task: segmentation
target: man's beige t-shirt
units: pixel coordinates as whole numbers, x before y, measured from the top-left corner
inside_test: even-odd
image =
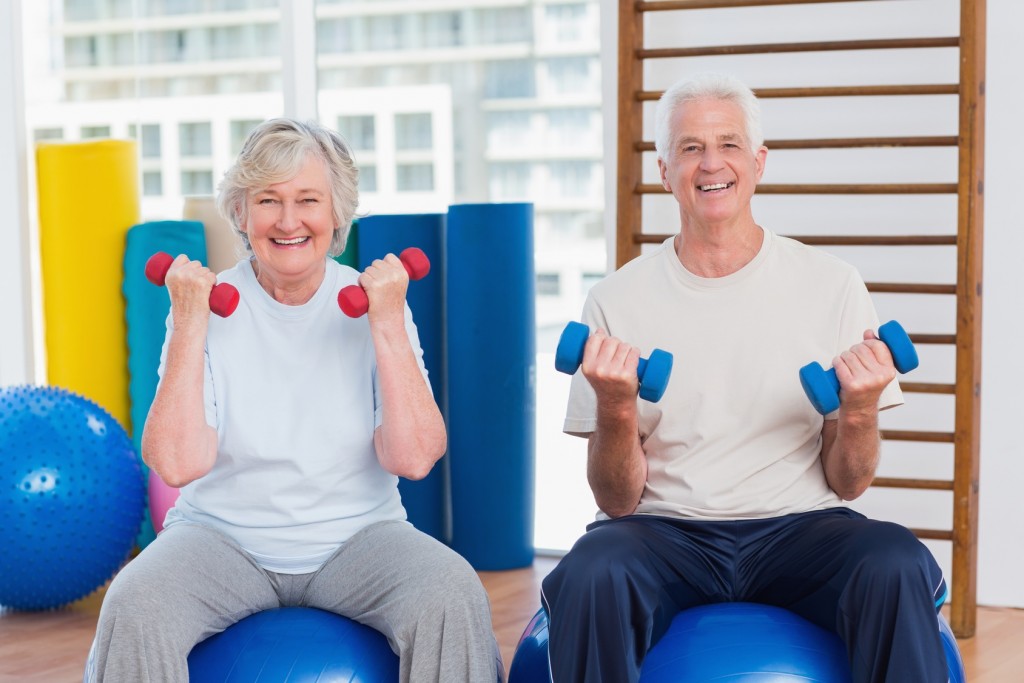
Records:
[[[834,357],[862,340],[865,329],[878,329],[877,315],[865,285],[854,267],[826,253],[765,230],[761,250],[742,270],[721,278],[701,278],[685,270],[674,251],[672,237],[652,252],[635,259],[591,288],[581,321],[639,348],[644,358],[656,347],[674,354],[674,369],[663,397],[657,404],[638,399],[640,439],[648,460],[648,480],[636,513],[711,520],[764,518],[843,505],[843,501],[828,487],[820,460],[822,419],[804,395],[797,373],[803,365],[815,360],[828,370]],[[587,437],[596,427],[594,392],[580,371],[573,376],[564,432]],[[895,379],[881,395],[880,408],[902,404],[902,394]]]

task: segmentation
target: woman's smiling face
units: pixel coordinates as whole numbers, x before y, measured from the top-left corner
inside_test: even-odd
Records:
[[[314,292],[322,280],[325,260],[335,228],[330,179],[324,161],[311,155],[296,175],[290,179],[249,193],[246,219],[244,228],[256,260],[260,283],[273,295],[275,289],[295,289],[310,285]]]

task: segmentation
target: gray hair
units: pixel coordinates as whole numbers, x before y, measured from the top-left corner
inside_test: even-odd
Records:
[[[312,121],[305,122],[284,118],[274,118],[264,122],[251,131],[235,163],[226,173],[218,189],[217,209],[241,238],[247,252],[252,253],[251,244],[242,228],[248,217],[248,193],[295,178],[311,155],[323,161],[327,170],[331,189],[332,207],[335,226],[328,252],[328,256],[337,256],[343,252],[358,202],[358,172],[349,146],[338,133]]]
[[[709,73],[698,75],[680,80],[666,90],[657,103],[655,114],[655,145],[658,158],[663,160],[668,153],[671,142],[671,120],[679,107],[689,102],[704,99],[714,99],[732,102],[740,107],[745,121],[748,141],[754,152],[763,145],[760,105],[752,90],[744,83],[732,76]]]

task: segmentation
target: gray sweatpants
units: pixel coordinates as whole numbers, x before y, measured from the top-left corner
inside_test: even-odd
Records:
[[[346,616],[382,632],[400,658],[401,682],[487,683],[503,680],[504,670],[492,629],[488,598],[475,572],[461,556],[405,522],[391,521],[371,525],[354,535],[316,573],[297,575],[278,574],[264,570],[240,546],[224,534],[201,525],[180,524],[166,530],[115,577],[102,604],[96,635],[85,673],[85,681],[170,683],[188,681],[187,656],[194,645],[253,613],[282,606],[316,607]]]

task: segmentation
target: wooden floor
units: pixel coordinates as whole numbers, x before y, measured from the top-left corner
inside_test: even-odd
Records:
[[[34,613],[0,610],[0,683],[79,683],[82,679],[82,670],[93,634],[103,591],[98,592],[62,610]],[[977,636],[959,643],[969,683],[1020,683],[1024,676],[1024,610],[983,607],[979,609]],[[553,568],[556,560],[539,557],[531,568],[504,572],[481,572],[480,576],[491,598],[494,628],[507,668],[511,663],[514,649],[528,621],[539,608],[539,588],[541,579]]]

